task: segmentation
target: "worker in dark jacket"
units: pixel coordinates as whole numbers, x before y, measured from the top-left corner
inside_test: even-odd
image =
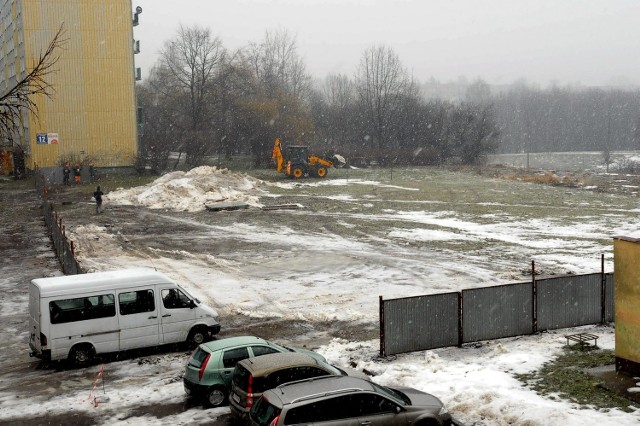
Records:
[[[102,197],[104,194],[101,190],[100,186],[97,186],[97,190],[94,193],[94,198],[96,201],[96,214],[100,213],[102,209]]]
[[[63,184],[65,185],[69,185],[70,175],[71,172],[69,162],[67,161],[64,166],[63,171]]]

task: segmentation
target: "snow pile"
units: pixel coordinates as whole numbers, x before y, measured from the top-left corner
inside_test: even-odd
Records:
[[[187,172],[177,171],[166,174],[147,185],[128,189],[118,189],[104,197],[107,201],[115,204],[145,206],[154,209],[168,209],[178,211],[188,211],[192,212],[204,210],[206,204],[225,201],[243,202],[256,207],[261,207],[258,196],[260,192],[258,188],[263,182],[244,174],[235,173],[228,170],[209,166],[201,166]]]

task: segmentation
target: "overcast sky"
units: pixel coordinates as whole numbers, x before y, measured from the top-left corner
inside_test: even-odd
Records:
[[[141,6],[140,25],[134,28],[134,38],[140,40],[142,52],[136,56],[136,66],[143,68],[143,78],[156,62],[164,41],[175,37],[179,25],[208,27],[221,40],[226,48],[235,49],[263,39],[265,31],[283,28],[296,37],[299,55],[304,58],[308,71],[318,79],[332,73],[354,74],[363,51],[375,45],[388,45],[398,54],[404,66],[421,82],[432,77],[442,82],[457,80],[461,75],[471,81],[480,78],[492,84],[507,84],[521,78],[545,87],[550,83],[587,85],[640,84],[640,0],[306,0],[132,0],[132,7]]]

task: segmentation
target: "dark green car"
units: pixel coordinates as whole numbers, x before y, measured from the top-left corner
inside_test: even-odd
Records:
[[[215,340],[199,345],[187,363],[183,380],[185,392],[190,396],[202,398],[208,406],[215,407],[225,404],[228,399],[234,369],[237,363],[241,360],[266,354],[294,352],[307,354],[318,360],[325,362],[325,358],[315,352],[303,349],[286,347],[255,336],[242,336]]]

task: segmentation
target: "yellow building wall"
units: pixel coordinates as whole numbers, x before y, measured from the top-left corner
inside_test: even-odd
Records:
[[[640,240],[629,238],[615,238],[614,243],[614,276],[615,288],[614,292],[615,318],[615,344],[616,358],[621,358],[632,363],[640,363]]]
[[[53,98],[39,97],[38,102],[38,119],[32,116],[29,121],[29,144],[27,168],[60,166],[64,161],[95,161],[96,167],[132,166],[137,150],[137,136],[131,0],[23,0],[23,8],[26,63],[29,71],[45,50],[59,28],[64,22],[66,44],[56,52],[61,57],[55,67],[58,71],[46,78],[55,88]],[[36,133],[57,133],[59,137],[58,145],[36,143]]]

